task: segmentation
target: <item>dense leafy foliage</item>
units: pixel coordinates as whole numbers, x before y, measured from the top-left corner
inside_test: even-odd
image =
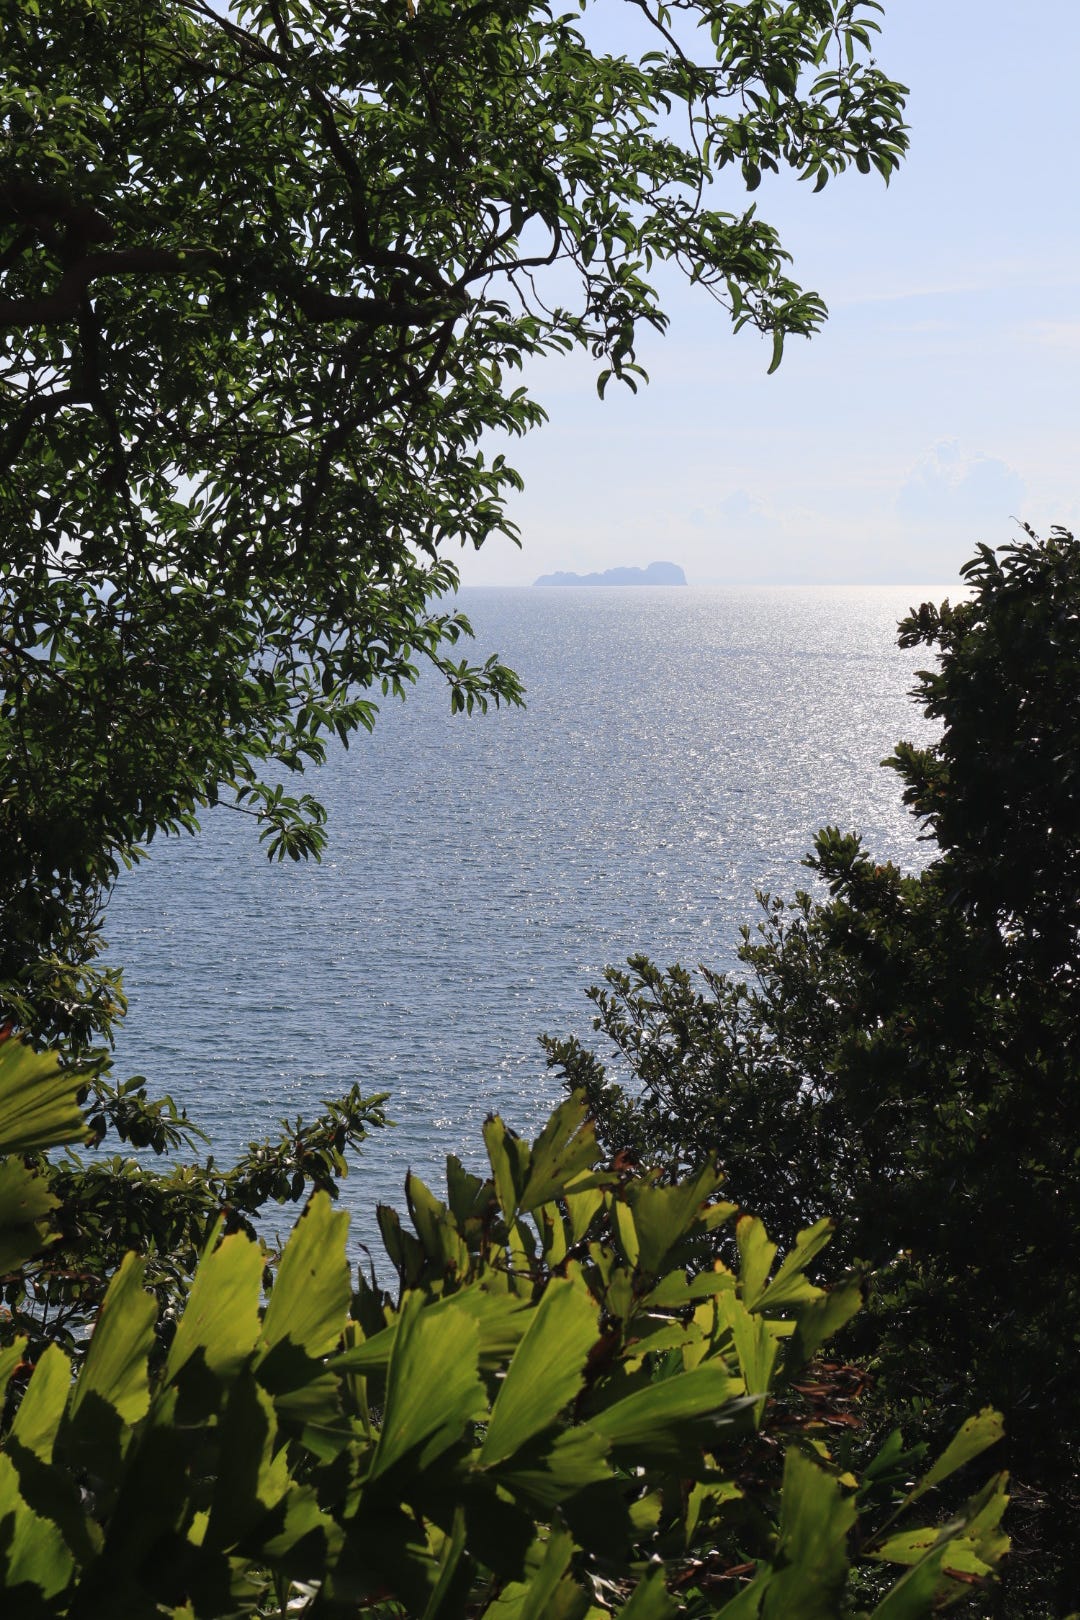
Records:
[[[445,599],[457,581],[452,549],[512,533],[503,498],[519,481],[498,448],[544,414],[514,377],[528,358],[581,345],[598,360],[599,376],[634,382],[636,333],[666,321],[647,276],[656,259],[674,260],[745,324],[783,338],[815,330],[825,305],[791,281],[777,235],[754,211],[707,208],[706,186],[722,170],[750,190],[782,165],[818,186],[850,164],[889,176],[903,152],[902,91],[869,58],[876,0],[625,5],[646,39],[636,57],[591,46],[591,16],[557,15],[530,0],[282,0],[223,8],[196,0],[15,0],[0,21],[0,747],[0,1006],[37,1039],[79,1049],[106,1035],[123,1005],[118,976],[98,964],[102,891],[155,833],[193,827],[202,807],[222,801],[255,815],[272,854],[298,857],[320,848],[322,811],[312,797],[285,792],[282,775],[321,757],[329,739],[371,725],[379,692],[400,692],[426,659],[444,672],[455,709],[519,698],[519,683],[494,657],[473,665],[454,648],[469,626]]]
[[[0,1347],[21,1339],[32,1362],[54,1343],[78,1358],[126,1250],[136,1248],[142,1257],[144,1282],[155,1290],[165,1326],[182,1310],[198,1257],[225,1210],[231,1227],[254,1236],[277,1205],[301,1204],[314,1189],[335,1198],[349,1161],[371,1130],[385,1125],[384,1096],[362,1097],[356,1087],[312,1120],[282,1120],[279,1137],[254,1142],[235,1165],[219,1165],[213,1157],[173,1163],[166,1169],[124,1154],[82,1157],[74,1148],[94,1144],[101,1134],[100,1116],[85,1119],[75,1100],[86,1091],[86,1076],[47,1053],[37,1054],[15,1037],[0,1041],[0,1151],[15,1155],[67,1143],[69,1153],[58,1161],[25,1162],[12,1156],[0,1170],[0,1218],[7,1223],[7,1247],[0,1246]],[[161,1124],[154,1144],[160,1151],[198,1146],[198,1134],[180,1117]],[[160,1114],[164,1105],[139,1103],[140,1116]],[[42,1117],[49,1119],[51,1135],[41,1130]]]
[[[807,863],[827,891],[785,902],[764,896],[765,920],[742,936],[746,981],[706,971],[701,985],[680,968],[664,973],[642,958],[594,992],[600,1028],[618,1053],[615,1073],[576,1042],[548,1041],[549,1056],[592,1101],[606,1143],[680,1173],[718,1154],[733,1194],[784,1240],[828,1210],[839,1217],[839,1251],[886,1267],[879,1320],[860,1340],[876,1357],[893,1408],[921,1402],[939,1425],[983,1398],[1004,1409],[1014,1466],[1034,1522],[1022,1538],[1041,1550],[1030,1571],[1015,1563],[1016,1614],[1072,1610],[1080,1578],[1073,1527],[1080,1502],[1080,1406],[1071,1373],[1080,1322],[1080,1147],[1073,1100],[1080,1077],[1080,543],[1061,530],[992,552],[983,547],[964,571],[971,595],[954,605],[923,605],[900,625],[901,644],[934,647],[938,664],[920,675],[914,696],[942,727],[939,741],[923,749],[901,743],[889,761],[928,840],[928,865],[916,875],[876,861],[855,835],[824,829]]]
[[[634,1620],[696,1615],[818,1617],[847,1614],[914,1620],[984,1587],[1003,1551],[1004,1476],[992,1476],[947,1524],[926,1523],[923,1497],[997,1440],[1001,1422],[989,1411],[968,1422],[926,1472],[894,1435],[857,1477],[828,1438],[841,1413],[824,1368],[799,1378],[824,1341],[860,1307],[857,1280],[823,1290],[805,1272],[831,1236],[827,1220],[803,1233],[781,1263],[757,1218],[737,1221],[737,1270],[702,1261],[710,1235],[733,1220],[713,1167],[675,1187],[605,1169],[581,1100],[565,1102],[530,1148],[494,1117],[484,1127],[491,1177],[471,1176],[451,1157],[446,1204],[411,1176],[407,1188],[414,1234],[387,1208],[379,1216],[400,1280],[395,1298],[349,1278],[346,1217],[318,1192],[295,1227],[263,1309],[265,1254],[250,1234],[211,1232],[186,1305],[162,1346],[143,1261],[129,1253],[113,1280],[80,1371],[54,1343],[29,1374],[22,1343],[0,1353],[0,1386],[18,1393],[0,1448],[0,1579],[6,1606],[23,1616],[228,1616],[284,1614],[598,1620],[615,1610]],[[80,1123],[67,1094],[37,1109],[41,1143],[72,1134]],[[0,1050],[0,1110],[32,1059],[12,1041]]]

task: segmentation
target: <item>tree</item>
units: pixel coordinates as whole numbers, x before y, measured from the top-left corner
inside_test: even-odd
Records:
[[[826,310],[791,280],[777,235],[755,212],[706,208],[705,186],[725,169],[752,190],[783,165],[818,187],[850,164],[889,177],[905,148],[902,90],[868,59],[877,0],[756,0],[742,7],[711,0],[670,8],[633,0],[649,44],[636,60],[592,48],[587,24],[525,0],[277,0],[218,9],[205,0],[30,0],[4,9],[0,98],[0,730],[0,1010],[35,1039],[82,1053],[107,1036],[123,1005],[119,977],[98,964],[102,895],[154,835],[194,827],[201,809],[221,801],[256,816],[271,855],[300,857],[321,847],[322,809],[282,781],[373,720],[379,691],[400,693],[426,659],[447,677],[453,709],[520,699],[520,684],[495,656],[475,665],[454,650],[469,625],[446,601],[457,580],[452,548],[515,532],[503,505],[518,476],[485,442],[521,434],[544,414],[514,377],[531,356],[583,346],[609,378],[636,385],[636,334],[666,321],[647,276],[656,260],[673,260],[727,307],[735,324],[772,333],[774,365],[787,335],[812,333]]]
[[[592,1100],[605,1142],[683,1171],[715,1152],[728,1170],[730,1192],[787,1241],[825,1205],[840,1218],[840,1252],[886,1267],[875,1329],[862,1343],[877,1359],[892,1410],[916,1398],[942,1423],[973,1399],[991,1399],[1004,1410],[1013,1461],[1035,1523],[1020,1536],[1043,1550],[1032,1587],[1021,1559],[1012,1578],[1017,1614],[1072,1609],[1080,1575],[1072,1532],[1080,1491],[1080,1404],[1071,1374],[1080,1320],[1080,1152],[1072,1098],[1080,1081],[1080,542],[1061,529],[1042,544],[1033,535],[996,555],[984,546],[962,572],[972,594],[953,606],[924,604],[900,624],[901,645],[934,647],[938,666],[919,675],[914,696],[942,728],[939,741],[921,749],[902,742],[889,760],[933,853],[921,874],[876,862],[856,836],[825,828],[807,862],[828,892],[786,903],[764,896],[765,919],[740,947],[747,982],[707,973],[703,991],[679,968],[665,975],[641,958],[594,993],[601,1028],[620,1056],[616,1078],[576,1042],[547,1042],[550,1059]],[[1040,1247],[1053,1234],[1052,1276]]]

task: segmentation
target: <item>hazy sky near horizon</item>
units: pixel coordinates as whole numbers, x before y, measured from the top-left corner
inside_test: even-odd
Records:
[[[646,339],[638,353],[652,380],[637,396],[614,386],[598,401],[595,364],[580,356],[546,362],[527,377],[551,420],[508,453],[527,483],[511,507],[524,547],[500,539],[460,557],[463,584],[526,584],[552,569],[590,570],[667,558],[683,565],[691,583],[948,583],[980,540],[996,546],[1014,538],[1019,517],[1044,532],[1054,523],[1080,526],[1080,388],[1080,188],[1074,171],[1080,158],[1080,0],[886,0],[877,61],[910,88],[911,152],[890,186],[851,171],[814,196],[808,186],[766,176],[757,195],[762,216],[777,226],[800,284],[822,293],[831,316],[814,340],[790,340],[779,372],[766,376],[771,345],[754,332],[732,336],[726,310],[670,272],[657,276],[672,323],[665,337]],[[726,174],[713,188],[714,207],[741,207],[746,196]]]

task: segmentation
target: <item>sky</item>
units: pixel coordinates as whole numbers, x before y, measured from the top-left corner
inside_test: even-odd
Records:
[[[522,549],[500,539],[459,558],[466,585],[529,585],[540,573],[672,560],[697,584],[950,583],[980,541],[996,547],[1016,537],[1019,518],[1044,534],[1053,523],[1080,527],[1080,188],[1075,171],[1080,153],[1080,0],[886,0],[876,60],[909,87],[910,154],[890,184],[851,171],[814,196],[808,187],[766,176],[756,198],[794,260],[794,279],[824,296],[831,317],[813,340],[790,339],[779,371],[767,377],[772,345],[754,332],[732,335],[726,311],[669,271],[656,278],[672,325],[638,351],[652,381],[637,397],[615,386],[599,401],[593,363],[580,355],[542,363],[526,378],[551,420],[509,453],[527,483],[509,509],[522,534]],[[712,206],[738,208],[745,195],[725,173],[713,188]]]

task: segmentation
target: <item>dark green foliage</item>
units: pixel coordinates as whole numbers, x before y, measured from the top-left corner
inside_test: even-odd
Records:
[[[745,7],[698,0],[677,15],[636,0],[652,48],[637,61],[591,48],[588,16],[558,16],[525,0],[287,0],[226,8],[190,0],[12,0],[0,25],[0,735],[0,1007],[37,1041],[80,1052],[107,1035],[123,1005],[118,976],[98,963],[102,894],[154,834],[192,829],[204,807],[222,802],[255,817],[271,856],[300,858],[321,848],[323,811],[309,795],[287,793],[280,781],[373,721],[378,697],[403,691],[425,659],[443,672],[454,710],[520,699],[520,684],[495,656],[474,665],[455,648],[470,628],[446,601],[457,580],[452,549],[515,533],[503,505],[519,476],[479,442],[522,434],[544,415],[514,376],[531,356],[583,346],[608,376],[635,385],[637,332],[667,323],[647,276],[655,259],[672,259],[727,306],[734,324],[773,333],[776,360],[786,334],[811,334],[825,305],[791,281],[778,236],[754,211],[706,208],[707,183],[726,169],[737,195],[783,165],[818,185],[851,164],[889,177],[905,149],[902,90],[869,60],[876,0],[759,0]]]
[[[385,1219],[401,1279],[394,1298],[365,1283],[351,1296],[345,1218],[317,1193],[294,1230],[262,1309],[265,1255],[250,1235],[212,1230],[165,1359],[153,1360],[156,1302],[144,1291],[145,1263],[128,1254],[112,1282],[79,1374],[53,1344],[27,1380],[21,1344],[0,1355],[0,1385],[18,1390],[0,1443],[0,1589],[11,1612],[36,1616],[222,1617],[294,1613],[424,1620],[598,1620],[615,1611],[635,1620],[706,1616],[917,1620],[985,1589],[1003,1552],[1004,1475],[992,1476],[947,1524],[926,1523],[923,1496],[998,1441],[1001,1421],[989,1410],[966,1423],[929,1471],[893,1437],[857,1477],[828,1440],[841,1415],[835,1397],[799,1377],[824,1340],[860,1308],[860,1285],[850,1280],[826,1291],[805,1274],[831,1235],[827,1221],[804,1234],[782,1264],[757,1219],[738,1220],[736,1271],[694,1259],[737,1211],[716,1199],[715,1168],[675,1187],[604,1168],[581,1101],[571,1098],[530,1148],[495,1118],[485,1128],[492,1178],[471,1177],[451,1158],[445,1205],[413,1178],[408,1189],[415,1235]]]
[[[1059,529],[1043,544],[1032,537],[995,555],[984,547],[964,571],[972,595],[955,606],[922,606],[901,624],[901,643],[934,647],[938,667],[920,675],[914,696],[943,727],[940,742],[921,750],[902,743],[890,761],[928,838],[928,867],[915,877],[874,861],[855,836],[824,829],[807,861],[828,892],[787,904],[764,896],[765,920],[742,938],[745,983],[707,973],[702,987],[678,968],[664,974],[640,958],[595,994],[601,1028],[620,1054],[616,1079],[576,1043],[547,1042],[550,1060],[590,1096],[606,1143],[682,1171],[718,1154],[732,1194],[785,1240],[826,1209],[839,1217],[839,1252],[885,1267],[879,1316],[858,1338],[882,1369],[886,1404],[924,1406],[946,1425],[973,1403],[989,1399],[1005,1411],[1014,1466],[1036,1525],[1020,1536],[1042,1546],[1030,1590],[1022,1558],[1013,1576],[1018,1614],[1072,1607],[1080,1576],[1072,1525],[1080,1508],[1080,1404],[1071,1371],[1080,1342],[1080,1146],[1074,1097],[1080,1080],[1080,543]]]

